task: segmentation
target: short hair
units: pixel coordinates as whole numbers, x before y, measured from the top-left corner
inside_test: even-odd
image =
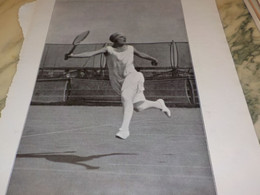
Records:
[[[117,39],[118,38],[122,36],[125,36],[121,33],[115,32],[117,33],[112,33],[114,34],[110,35],[109,39],[111,42],[115,42]]]

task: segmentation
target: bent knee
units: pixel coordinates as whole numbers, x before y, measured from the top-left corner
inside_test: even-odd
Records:
[[[121,96],[121,100],[123,103],[126,102],[133,102],[133,95],[129,93],[126,93],[122,92]]]
[[[144,103],[145,102],[139,102],[134,104],[134,109],[136,112],[140,112],[144,110],[144,105],[143,107]]]
[[[134,110],[137,112],[142,112],[140,111],[144,110],[139,107],[134,106]]]

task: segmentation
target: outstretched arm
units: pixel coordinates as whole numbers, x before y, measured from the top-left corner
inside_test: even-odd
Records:
[[[73,54],[73,53],[69,55],[69,57],[74,58],[86,58],[91,57],[96,55],[106,53],[107,51],[107,49],[108,48],[104,47],[100,49],[95,51],[85,52],[80,53],[76,54]]]
[[[152,65],[157,65],[158,64],[158,60],[155,58],[145,53],[139,51],[134,48],[134,54],[139,57],[144,59],[149,60],[151,61]]]

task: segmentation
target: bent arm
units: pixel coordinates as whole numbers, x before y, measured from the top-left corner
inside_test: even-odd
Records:
[[[75,58],[86,58],[91,57],[96,55],[105,53],[107,52],[107,48],[106,47],[99,49],[99,50],[87,52],[77,53],[79,54],[70,54],[70,57]]]
[[[156,65],[157,65],[158,61],[157,59],[145,53],[139,51],[134,48],[134,54],[139,57],[144,59],[149,60]]]

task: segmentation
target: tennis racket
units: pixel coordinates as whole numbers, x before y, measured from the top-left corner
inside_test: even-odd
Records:
[[[65,60],[67,60],[68,59],[70,54],[72,54],[76,47],[78,45],[89,35],[90,31],[88,30],[89,31],[85,31],[80,34],[76,36],[72,43],[73,46],[72,46],[71,50],[67,53],[65,54],[64,59]]]

